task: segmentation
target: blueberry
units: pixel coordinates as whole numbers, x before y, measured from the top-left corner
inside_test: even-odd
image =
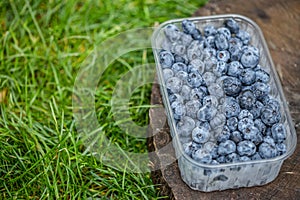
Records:
[[[220,163],[225,163],[226,162],[226,158],[223,154],[223,156],[216,157],[218,158],[216,160]]]
[[[192,39],[191,35],[183,33],[182,32],[180,39],[180,43],[186,47],[188,47],[193,40],[193,37]]]
[[[203,105],[198,111],[197,114],[197,118],[201,121],[208,121],[212,119],[213,119],[217,112],[217,109],[211,105],[207,104]]]
[[[231,33],[236,34],[239,32],[239,26],[237,22],[233,19],[229,19],[225,21],[225,26],[229,29]]]
[[[214,50],[215,46],[215,37],[213,36],[209,36],[204,39],[204,43],[206,48],[213,48]]]
[[[263,142],[267,143],[274,146],[275,144],[275,142],[273,138],[269,135],[264,137],[263,138]]]
[[[225,35],[223,34],[216,34],[215,39],[215,45],[218,50],[224,50],[228,49],[229,46],[228,41]]]
[[[278,124],[274,124],[271,129],[272,135],[273,139],[274,137],[275,142],[279,143],[283,142],[286,138],[286,130],[283,124],[281,123],[276,123]]]
[[[249,140],[255,143],[259,143],[261,142],[263,138],[262,138],[260,134],[259,136],[259,131],[254,125],[252,126],[247,126],[242,133],[243,133],[242,137],[246,140]]]
[[[276,157],[277,153],[277,150],[275,145],[272,145],[268,143],[263,142],[263,144],[262,142],[259,146],[259,153],[261,157],[266,159]]]
[[[245,117],[245,118],[240,119],[238,123],[238,130],[242,132],[243,133],[244,133],[246,129],[250,129],[248,128],[254,126],[254,122],[253,119]]]
[[[241,162],[251,161],[251,158],[247,156],[241,156],[239,159],[240,163]]]
[[[243,69],[243,67],[240,62],[236,61],[233,61],[229,63],[228,66],[227,74],[230,76],[239,77],[239,76],[241,73]]]
[[[234,153],[231,153],[225,156],[227,157],[225,157],[226,163],[239,162],[240,161],[240,157],[237,153],[233,152]]]
[[[224,114],[220,113],[218,113],[213,117],[215,118],[211,119],[209,123],[212,128],[213,126],[213,129],[216,129],[220,127],[223,127],[226,122],[226,118]],[[218,135],[219,133],[215,134]],[[222,131],[221,129],[220,133],[221,131]]]
[[[183,83],[182,80],[178,79],[180,78],[174,77],[169,78],[166,82],[166,85],[167,89],[171,91],[173,93],[179,93],[181,91]]]
[[[229,77],[224,78],[223,82],[223,86],[225,94],[229,96],[235,96],[239,94],[241,90],[242,85],[241,84],[240,80],[238,78],[234,77],[227,76]]]
[[[247,47],[249,48],[245,48],[241,56],[240,60],[243,66],[247,68],[254,68],[259,62],[260,57],[259,52],[256,48],[252,47]]]
[[[260,70],[256,70],[255,73],[256,81],[259,82],[268,83],[270,79],[270,77],[269,73],[268,73],[264,70],[262,69],[258,69]]]
[[[219,34],[223,34],[226,38],[228,41],[231,37],[231,33],[229,29],[225,27],[221,27],[217,29],[217,33]]]
[[[183,117],[182,117],[180,121],[177,122],[176,127],[179,135],[184,137],[188,137],[189,136],[191,131],[193,130],[195,126],[195,122],[191,117],[185,116]]]
[[[216,165],[221,164],[216,160],[212,160],[210,164],[212,165]]]
[[[242,135],[240,131],[234,131],[230,133],[230,140],[231,140],[237,143],[243,140]]]
[[[260,100],[261,99],[262,99],[269,94],[270,90],[270,86],[264,83],[260,82],[257,82],[253,84],[251,88],[252,88],[253,93],[256,98]]]
[[[287,149],[286,145],[283,143],[279,143],[275,145],[277,150],[278,156],[282,155],[286,153]]]
[[[209,104],[216,108],[217,108],[218,104],[218,101],[216,97],[211,95],[208,95],[204,97],[202,101],[203,106],[205,104]]]
[[[224,126],[222,131],[221,132],[217,137],[217,141],[220,142],[224,142],[230,139],[230,134],[231,136],[229,128],[226,126]]]
[[[169,68],[173,65],[174,61],[174,57],[172,53],[168,51],[164,50],[160,52],[159,55],[160,65],[161,63],[162,68]]]
[[[202,148],[202,145],[194,142],[189,142],[184,144],[183,143],[183,148],[185,153],[190,156],[192,156],[193,153],[198,150]]]
[[[225,141],[220,143],[218,147],[218,154],[221,155],[227,155],[232,153],[236,151],[236,144],[231,140],[227,140]]]
[[[262,121],[262,120],[258,118],[259,119],[255,119],[254,121],[254,125],[259,131],[261,133],[264,135],[266,131],[267,127],[266,126]]]
[[[253,116],[254,119],[259,118],[261,114],[261,110],[263,107],[264,106],[262,102],[261,104],[261,102],[257,100],[252,107],[252,110],[251,108],[250,112]]]
[[[196,151],[192,154],[192,158],[196,161],[200,162],[201,163],[207,164],[211,163],[212,159],[212,157],[210,153],[202,149],[200,149]]]
[[[239,96],[238,95],[238,100],[241,108],[246,109],[251,109],[255,103],[256,101],[256,99],[254,95],[250,90],[246,90],[246,91],[241,92]]]
[[[219,99],[219,98],[224,97],[225,93],[224,95],[224,91],[222,87],[221,85],[220,87],[220,85],[216,83],[213,83],[208,86],[208,90],[211,96],[212,95],[216,97]]]
[[[217,58],[215,58],[216,54],[216,49],[211,47],[208,47],[204,48],[204,49],[202,53],[203,58],[205,61],[215,59]]]
[[[163,68],[163,74],[164,80],[168,80],[170,78],[174,76],[174,72],[169,68],[165,68],[164,70]]]
[[[259,153],[257,151],[255,154],[251,156],[251,160],[261,160],[262,159]]]
[[[170,24],[166,26],[164,30],[164,32],[166,36],[171,42],[175,42],[175,41],[179,40],[179,39],[181,35],[181,33],[177,26],[173,24]]]
[[[226,118],[237,117],[240,112],[240,107],[238,103],[235,99],[231,97],[227,97],[225,101],[224,108],[224,113],[226,117]]]
[[[228,50],[230,54],[230,60],[233,61],[239,61],[241,57],[242,53],[242,46],[243,44],[241,40],[235,37],[233,37],[228,40],[229,46]]]
[[[230,58],[230,53],[226,50],[220,50],[222,51],[218,51],[216,55],[217,55],[217,59],[220,61],[227,62]]]
[[[226,74],[227,70],[228,67],[226,62],[222,61],[218,61],[216,65],[215,65],[213,69],[213,73],[218,77],[219,77]]]
[[[202,121],[196,120],[196,126],[198,127],[202,127],[208,130],[209,132],[211,129],[210,124],[206,121]]]
[[[182,103],[183,103],[183,99],[181,95],[177,94],[172,94],[168,96],[168,97],[170,104],[170,105],[174,102],[176,101]]]
[[[240,156],[250,156],[255,154],[256,150],[256,146],[253,142],[245,140],[246,141],[242,141],[238,143],[237,147],[237,151]]]
[[[186,112],[186,110],[184,104],[176,101],[171,104],[171,105],[173,112],[174,119],[179,120],[184,116],[185,116]]]
[[[214,73],[210,72],[205,72],[203,75],[204,83],[205,81],[206,85],[210,85],[216,81],[216,75],[215,77]]]
[[[190,33],[190,34],[194,40],[202,41],[203,39],[202,35],[200,31],[201,30],[195,29]]]
[[[232,117],[226,120],[228,121],[226,123],[230,131],[234,131],[237,130],[238,122],[238,121],[237,117]]]
[[[183,20],[182,22],[182,26],[183,32],[187,34],[191,34],[196,28],[196,26],[192,21],[188,20]]]
[[[206,25],[204,28],[204,36],[206,37],[215,35],[217,32],[216,28],[214,26],[210,25]]]
[[[253,119],[253,115],[251,114],[249,110],[245,109],[242,109],[238,116],[239,121],[240,120],[244,118],[246,118]]]
[[[236,37],[240,39],[243,43],[244,45],[248,45],[251,39],[250,34],[247,32],[242,30],[238,30],[240,31],[236,34]]]
[[[241,82],[245,85],[250,85],[254,83],[256,79],[256,75],[255,71],[249,68],[245,68],[247,69],[242,69],[240,75],[239,73],[239,78]]]
[[[214,69],[217,64],[218,60],[213,56],[214,57],[209,58],[205,60],[204,59],[205,67],[206,71],[212,71],[212,69]]]
[[[208,95],[208,92],[206,87],[202,86],[201,87],[195,88],[192,89],[190,93],[190,100],[196,99],[200,101],[201,102],[202,102],[204,97]]]
[[[264,106],[261,111],[261,120],[267,125],[272,126],[274,124],[279,122],[281,118],[281,115],[279,110],[275,109],[271,106],[267,106],[269,105],[265,106]]]
[[[177,62],[173,64],[171,68],[172,69],[174,73],[176,73],[180,71],[187,71],[187,65],[183,64],[185,63],[179,62]]]
[[[185,105],[186,107],[186,115],[192,117],[192,118],[196,118],[197,117],[197,113],[201,106],[202,106],[200,101],[196,99],[192,99],[194,100],[187,101]]]
[[[190,66],[195,69],[199,71],[200,74],[204,74],[203,73],[205,69],[205,65],[202,61],[201,59],[195,59],[190,61]]]
[[[189,60],[193,60],[199,58],[200,58],[201,54],[201,45],[200,41],[196,40],[197,41],[193,41],[188,47],[186,51],[187,52],[187,56]]]
[[[180,62],[186,64],[188,63],[188,61],[186,57],[184,56],[176,55],[175,53],[174,58],[174,63]]]
[[[210,137],[210,134],[208,130],[204,127],[198,127],[196,126],[192,131],[192,138],[194,142],[203,144],[204,143],[208,141]]]
[[[184,56],[186,51],[186,46],[185,46],[182,44],[175,44],[173,45],[172,45],[171,49],[172,53],[176,54],[177,55]]]
[[[190,99],[190,95],[191,89],[189,86],[185,85],[183,85],[181,90],[180,94],[185,101],[188,101]]]
[[[196,88],[200,86],[204,82],[203,78],[200,73],[196,70],[191,71],[188,75],[187,82],[187,84],[192,88]]]
[[[188,73],[184,71],[177,71],[179,72],[175,73],[175,77],[180,78],[178,79],[182,80],[182,83],[185,84],[187,83],[188,75]]]
[[[213,159],[217,158],[218,156],[218,147],[215,143],[211,142],[207,142],[203,145],[203,149],[210,153],[211,154]]]

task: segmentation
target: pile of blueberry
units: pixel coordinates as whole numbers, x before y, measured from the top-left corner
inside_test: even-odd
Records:
[[[241,30],[238,22],[233,19],[227,19],[221,27],[206,25],[201,32],[191,20],[182,21],[180,30],[175,24],[168,24],[164,30],[165,38],[159,55],[159,59],[162,69],[164,81],[168,92],[168,97],[176,125],[177,131],[185,153],[198,162],[209,164],[229,163],[272,158],[284,154],[286,150],[285,140],[287,131],[281,121],[280,103],[270,95],[270,74],[259,64],[261,51],[251,44],[251,36],[248,32]]]

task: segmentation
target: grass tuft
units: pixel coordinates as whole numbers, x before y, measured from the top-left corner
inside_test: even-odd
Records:
[[[103,1],[89,0],[85,1],[71,0],[52,0],[48,1],[36,0],[11,0],[0,2],[0,80],[0,199],[109,199],[160,199],[156,186],[152,182],[149,173],[138,174],[129,172],[125,167],[123,171],[117,171],[111,166],[107,166],[97,160],[91,153],[87,152],[76,131],[73,117],[72,98],[73,87],[80,65],[95,46],[108,38],[126,30],[143,27],[150,27],[173,18],[190,17],[205,1],[197,1],[163,0],[159,1],[153,0],[121,0]],[[153,62],[152,52],[148,50],[131,52],[117,59],[105,72],[98,84],[104,86],[97,89],[95,96],[97,117],[110,141],[126,151],[135,152],[147,152],[146,140],[127,135],[119,128],[111,112],[110,102],[115,85],[122,75],[137,64]],[[151,84],[146,85],[136,88],[129,101],[131,118],[139,125],[147,125],[150,100]]]

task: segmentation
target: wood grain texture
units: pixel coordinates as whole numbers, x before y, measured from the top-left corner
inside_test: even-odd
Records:
[[[194,14],[194,16],[204,16],[218,14],[240,14],[248,17],[257,23],[261,28],[268,45],[272,58],[281,81],[297,133],[297,137],[300,138],[300,52],[300,0],[253,0],[249,1],[239,0],[212,0]],[[170,164],[165,160],[171,160],[175,159],[174,149],[168,147],[168,151],[160,152],[161,148],[171,143],[171,138],[167,123],[162,129],[156,129],[161,126],[161,121],[157,119],[165,119],[164,111],[151,109],[149,114],[150,116],[150,122],[149,135],[155,135],[148,140],[149,151],[157,153],[150,155],[151,164],[155,168],[161,168],[161,170],[157,170],[151,173],[154,182],[160,185],[160,191],[162,195],[167,195],[171,199],[273,199],[300,199],[300,140],[298,139],[296,150],[293,155],[284,162],[277,178],[272,182],[266,185],[255,187],[206,193],[192,190],[181,180],[180,173],[176,162]],[[154,105],[162,105],[161,97],[158,85],[154,84],[152,89],[151,102]]]

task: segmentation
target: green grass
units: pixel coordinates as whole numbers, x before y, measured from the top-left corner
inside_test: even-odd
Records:
[[[85,199],[89,197],[119,199],[159,199],[157,186],[152,183],[149,173],[130,173],[125,170],[119,171],[100,162],[92,154],[87,152],[76,130],[75,123],[73,116],[72,95],[74,83],[81,64],[95,46],[108,38],[126,30],[143,27],[152,27],[156,22],[160,23],[169,19],[191,16],[203,3],[190,1],[183,3],[179,0],[166,1],[144,0],[122,0],[104,1],[88,0],[84,1],[66,0],[52,0],[48,1],[36,0],[5,0],[0,2],[0,151],[0,199]],[[153,62],[152,52],[148,49],[129,53],[123,56],[110,65],[103,75],[98,85],[104,85],[97,89],[95,96],[96,100],[95,104],[97,117],[110,141],[127,151],[136,152],[146,152],[146,140],[126,135],[116,124],[111,112],[110,103],[112,92],[117,82],[128,69],[140,63]],[[136,89],[130,100],[130,108],[131,116],[137,124],[144,125],[148,124],[148,113],[151,90],[151,84],[147,84]]]

